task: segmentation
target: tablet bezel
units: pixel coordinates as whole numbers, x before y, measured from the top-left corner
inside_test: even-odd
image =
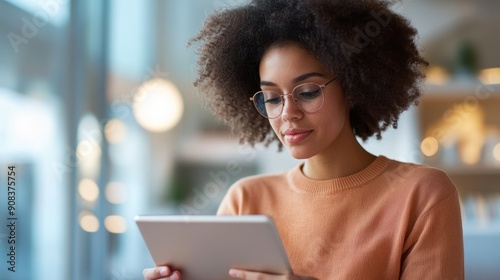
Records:
[[[136,216],[135,220],[152,258],[156,266],[167,264],[182,271],[182,279],[192,279],[196,280],[203,279],[234,279],[228,276],[229,268],[238,268],[265,272],[273,274],[286,274],[291,272],[291,268],[279,234],[271,218],[264,215],[218,216],[197,215],[193,216],[181,215],[147,216]]]

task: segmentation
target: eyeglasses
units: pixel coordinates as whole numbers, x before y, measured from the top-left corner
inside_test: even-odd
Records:
[[[323,85],[319,85],[315,83],[307,83],[296,86],[290,94],[281,94],[271,91],[260,91],[254,94],[250,99],[253,103],[259,114],[266,118],[271,119],[279,117],[283,111],[285,100],[285,96],[292,95],[292,99],[297,107],[304,112],[309,113],[317,112],[322,106],[324,101],[323,88],[338,78],[336,77]]]

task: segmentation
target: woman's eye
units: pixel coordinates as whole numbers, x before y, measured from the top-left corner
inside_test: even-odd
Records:
[[[270,98],[265,100],[265,103],[268,104],[277,104],[281,103],[281,98],[279,97],[273,97],[275,98]]]
[[[299,93],[298,98],[305,99],[311,99],[315,98],[320,95],[320,89],[313,91],[304,91]]]

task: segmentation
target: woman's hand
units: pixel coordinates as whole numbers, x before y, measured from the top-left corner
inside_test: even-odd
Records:
[[[159,266],[161,267],[149,268],[143,270],[143,275],[145,280],[180,280],[181,278],[181,273],[177,270],[172,271],[171,267],[165,266]]]
[[[284,275],[275,275],[267,274],[259,272],[248,271],[235,269],[231,269],[229,272],[230,276],[235,278],[252,280],[250,279],[261,280],[318,280],[317,278],[306,276],[300,276],[292,274]]]

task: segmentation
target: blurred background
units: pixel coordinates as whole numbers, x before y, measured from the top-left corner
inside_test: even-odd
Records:
[[[215,120],[201,105],[199,95],[192,84],[196,70],[195,47],[186,48],[186,42],[198,31],[207,15],[219,8],[237,5],[242,1],[220,0],[119,1],[23,0],[5,0],[0,2],[0,190],[0,279],[142,279],[142,269],[154,265],[133,220],[136,214],[214,214],[227,188],[238,178],[252,174],[284,171],[299,163],[285,153],[278,153],[275,145],[268,148],[241,146],[226,127]],[[431,64],[420,105],[403,114],[398,129],[385,132],[381,141],[371,140],[363,144],[371,152],[404,161],[431,164],[446,171],[457,186],[460,194],[464,227],[467,279],[500,279],[500,89],[500,39],[498,35],[500,0],[407,0],[394,5],[393,9],[407,16],[418,30],[422,51]],[[15,195],[7,193],[7,183],[15,180]],[[14,263],[9,242],[15,237]],[[15,218],[15,236],[7,225]],[[15,171],[15,175],[9,179],[8,171]]]

